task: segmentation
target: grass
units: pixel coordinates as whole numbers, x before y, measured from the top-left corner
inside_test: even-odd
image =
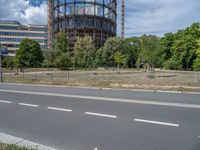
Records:
[[[184,71],[170,71],[157,70],[154,79],[147,78],[147,74],[143,70],[129,69],[122,69],[120,74],[115,71],[111,70],[88,70],[62,71],[54,70],[42,72],[43,71],[37,72],[27,72],[16,75],[12,72],[4,75],[4,82],[13,83],[18,83],[41,84],[60,85],[73,86],[80,86],[97,87],[104,88],[104,87],[113,88],[139,89],[162,90],[168,90],[187,91],[200,92],[200,72]]]
[[[6,144],[0,143],[0,150],[37,150],[35,149],[23,147],[19,147],[13,144]]]

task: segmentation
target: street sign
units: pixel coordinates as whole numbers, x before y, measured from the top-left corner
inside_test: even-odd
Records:
[[[1,51],[1,53],[3,56],[7,56],[8,54],[8,49],[7,48],[3,48]]]

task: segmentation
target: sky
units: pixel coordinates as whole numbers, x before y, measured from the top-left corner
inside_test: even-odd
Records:
[[[175,32],[180,29],[183,29],[195,22],[200,22],[200,0],[125,0],[126,2],[125,32],[126,37],[139,36],[145,34],[151,34],[159,36],[163,36],[166,32]],[[47,24],[47,4],[46,0],[0,0],[0,19],[9,20],[15,20],[19,21],[24,24]],[[118,36],[120,33],[120,0],[118,0],[118,22],[117,30]]]

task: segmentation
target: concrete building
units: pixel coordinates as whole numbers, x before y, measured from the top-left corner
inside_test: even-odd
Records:
[[[48,36],[47,31],[48,31],[47,26],[43,25],[24,25],[18,22],[19,21],[14,21],[0,20],[0,44],[8,49],[8,55],[11,56],[15,56],[16,51],[19,47],[20,42],[24,39],[27,38],[37,41],[40,45],[42,49],[46,49],[48,47],[47,44],[47,40]]]

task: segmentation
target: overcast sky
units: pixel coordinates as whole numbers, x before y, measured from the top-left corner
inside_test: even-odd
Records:
[[[200,22],[200,0],[126,0],[126,33],[125,31],[127,37],[134,36],[138,36],[144,34],[154,34],[160,36],[167,32],[174,32],[178,30],[186,27],[190,25],[194,22]],[[0,0],[0,19],[15,20],[19,21],[26,24],[47,24],[47,7],[46,0]],[[118,27],[117,32],[120,33],[120,26],[119,22],[120,18],[119,11],[120,13],[120,0],[119,0],[118,7]]]

